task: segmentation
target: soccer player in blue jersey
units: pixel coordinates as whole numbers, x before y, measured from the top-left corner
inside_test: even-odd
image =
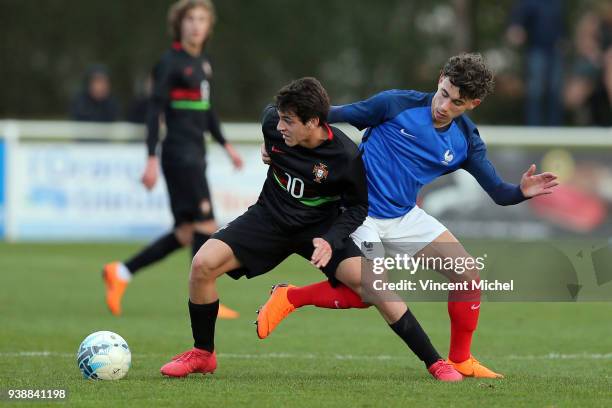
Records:
[[[346,122],[361,130],[366,129],[360,148],[367,175],[369,210],[366,220],[351,236],[357,245],[364,248],[363,243],[382,243],[382,247],[412,243],[408,255],[417,256],[470,259],[471,257],[455,237],[441,223],[417,206],[416,202],[419,189],[441,176],[462,168],[468,171],[498,205],[517,204],[529,198],[550,193],[558,183],[553,173],[535,174],[535,164],[523,174],[519,185],[506,183],[499,176],[486,155],[486,148],[475,125],[464,113],[477,107],[494,88],[493,75],[479,54],[461,54],[450,58],[441,71],[435,93],[426,93],[410,90],[391,90],[380,93],[366,100],[332,108],[329,115],[329,122]],[[278,324],[296,308],[307,305],[329,308],[365,307],[357,293],[361,290],[359,286],[333,286],[326,281],[308,286],[277,285],[258,315],[258,334],[261,339],[267,337]],[[471,353],[472,337],[477,325],[480,309],[480,289],[450,291],[448,305],[451,327],[449,361],[463,376],[494,378],[503,377],[478,362]],[[438,270],[453,281],[478,281],[478,271],[475,267],[459,274],[456,270],[442,269]],[[389,324],[402,325],[402,311],[407,310],[403,302],[397,313],[398,320]],[[364,253],[366,258],[373,254]]]

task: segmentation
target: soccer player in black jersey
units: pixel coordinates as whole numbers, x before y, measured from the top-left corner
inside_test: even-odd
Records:
[[[147,138],[148,158],[142,181],[146,189],[152,189],[157,182],[159,164],[157,156],[160,115],[164,118],[168,133],[162,143],[161,156],[161,165],[166,182],[175,223],[173,230],[156,240],[126,262],[115,262],[105,265],[103,272],[106,285],[106,302],[111,312],[116,315],[121,314],[121,300],[127,285],[135,273],[145,267],[162,259],[179,248],[191,245],[193,256],[218,227],[215,221],[205,171],[206,166],[203,133],[209,131],[215,140],[224,147],[234,166],[241,169],[242,160],[231,144],[226,141],[221,131],[219,120],[211,104],[211,83],[212,69],[209,60],[203,51],[215,21],[214,5],[208,0],[180,0],[169,8],[168,21],[174,42],[155,67],[153,73],[154,85],[147,120]],[[238,313],[224,306],[219,313],[220,317],[235,318]]]
[[[271,158],[270,167],[258,201],[242,215],[217,232],[203,245],[194,258],[189,283],[189,309],[194,344],[193,348],[177,356],[161,368],[161,374],[173,377],[183,377],[191,373],[213,373],[217,366],[214,342],[215,327],[219,300],[215,281],[225,273],[236,279],[243,277],[252,278],[270,271],[291,254],[296,253],[309,260],[327,276],[333,284],[346,279],[359,280],[361,268],[361,252],[348,236],[366,219],[368,200],[364,168],[358,148],[344,133],[326,123],[329,107],[329,99],[325,90],[315,78],[302,78],[282,88],[276,97],[276,106],[269,105],[264,111],[262,121],[265,148]],[[392,329],[410,345],[418,344],[432,361],[430,365],[444,366],[448,370],[454,370],[440,358],[413,316],[409,323]],[[394,305],[382,301],[374,303],[385,317],[386,308]]]

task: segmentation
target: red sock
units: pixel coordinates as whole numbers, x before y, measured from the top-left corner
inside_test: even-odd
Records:
[[[312,305],[323,308],[339,309],[360,308],[366,308],[371,305],[363,303],[359,295],[346,286],[341,284],[336,287],[332,287],[328,281],[324,281],[307,286],[292,288],[287,291],[288,300],[297,308],[307,305]]]
[[[473,333],[477,326],[480,308],[480,289],[463,291],[457,290],[449,292],[448,311],[451,323],[451,335],[450,342],[449,359],[458,363],[467,360],[471,354],[471,345]]]

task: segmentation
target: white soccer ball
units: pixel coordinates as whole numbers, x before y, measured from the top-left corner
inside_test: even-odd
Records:
[[[99,331],[91,334],[84,339],[79,348],[77,354],[77,364],[84,378],[88,379],[115,380],[123,378],[127,373],[131,365],[131,353],[127,343],[120,335],[109,331]]]

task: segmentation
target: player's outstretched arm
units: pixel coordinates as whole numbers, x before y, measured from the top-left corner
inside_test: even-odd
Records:
[[[475,129],[470,140],[471,146],[466,161],[462,164],[462,168],[469,172],[478,182],[493,200],[496,204],[505,206],[517,204],[525,200],[539,195],[552,193],[554,187],[558,185],[557,176],[548,172],[540,174],[535,174],[536,168],[533,164],[523,175],[519,185],[504,182],[497,173],[492,163],[488,160],[486,152],[487,148]]]
[[[519,185],[504,182],[497,173],[493,165],[486,156],[486,150],[483,143],[481,150],[471,155],[463,166],[464,169],[471,173],[496,204],[505,206],[517,204],[525,200],[539,195],[552,193],[552,188],[558,185],[557,176],[552,173],[535,174],[535,165],[532,165],[523,176]]]
[[[540,195],[551,194],[553,190],[559,183],[556,175],[550,172],[546,172],[538,174],[535,174],[536,170],[536,165],[532,164],[522,176],[520,184],[520,188],[524,196],[528,198],[535,197]]]

